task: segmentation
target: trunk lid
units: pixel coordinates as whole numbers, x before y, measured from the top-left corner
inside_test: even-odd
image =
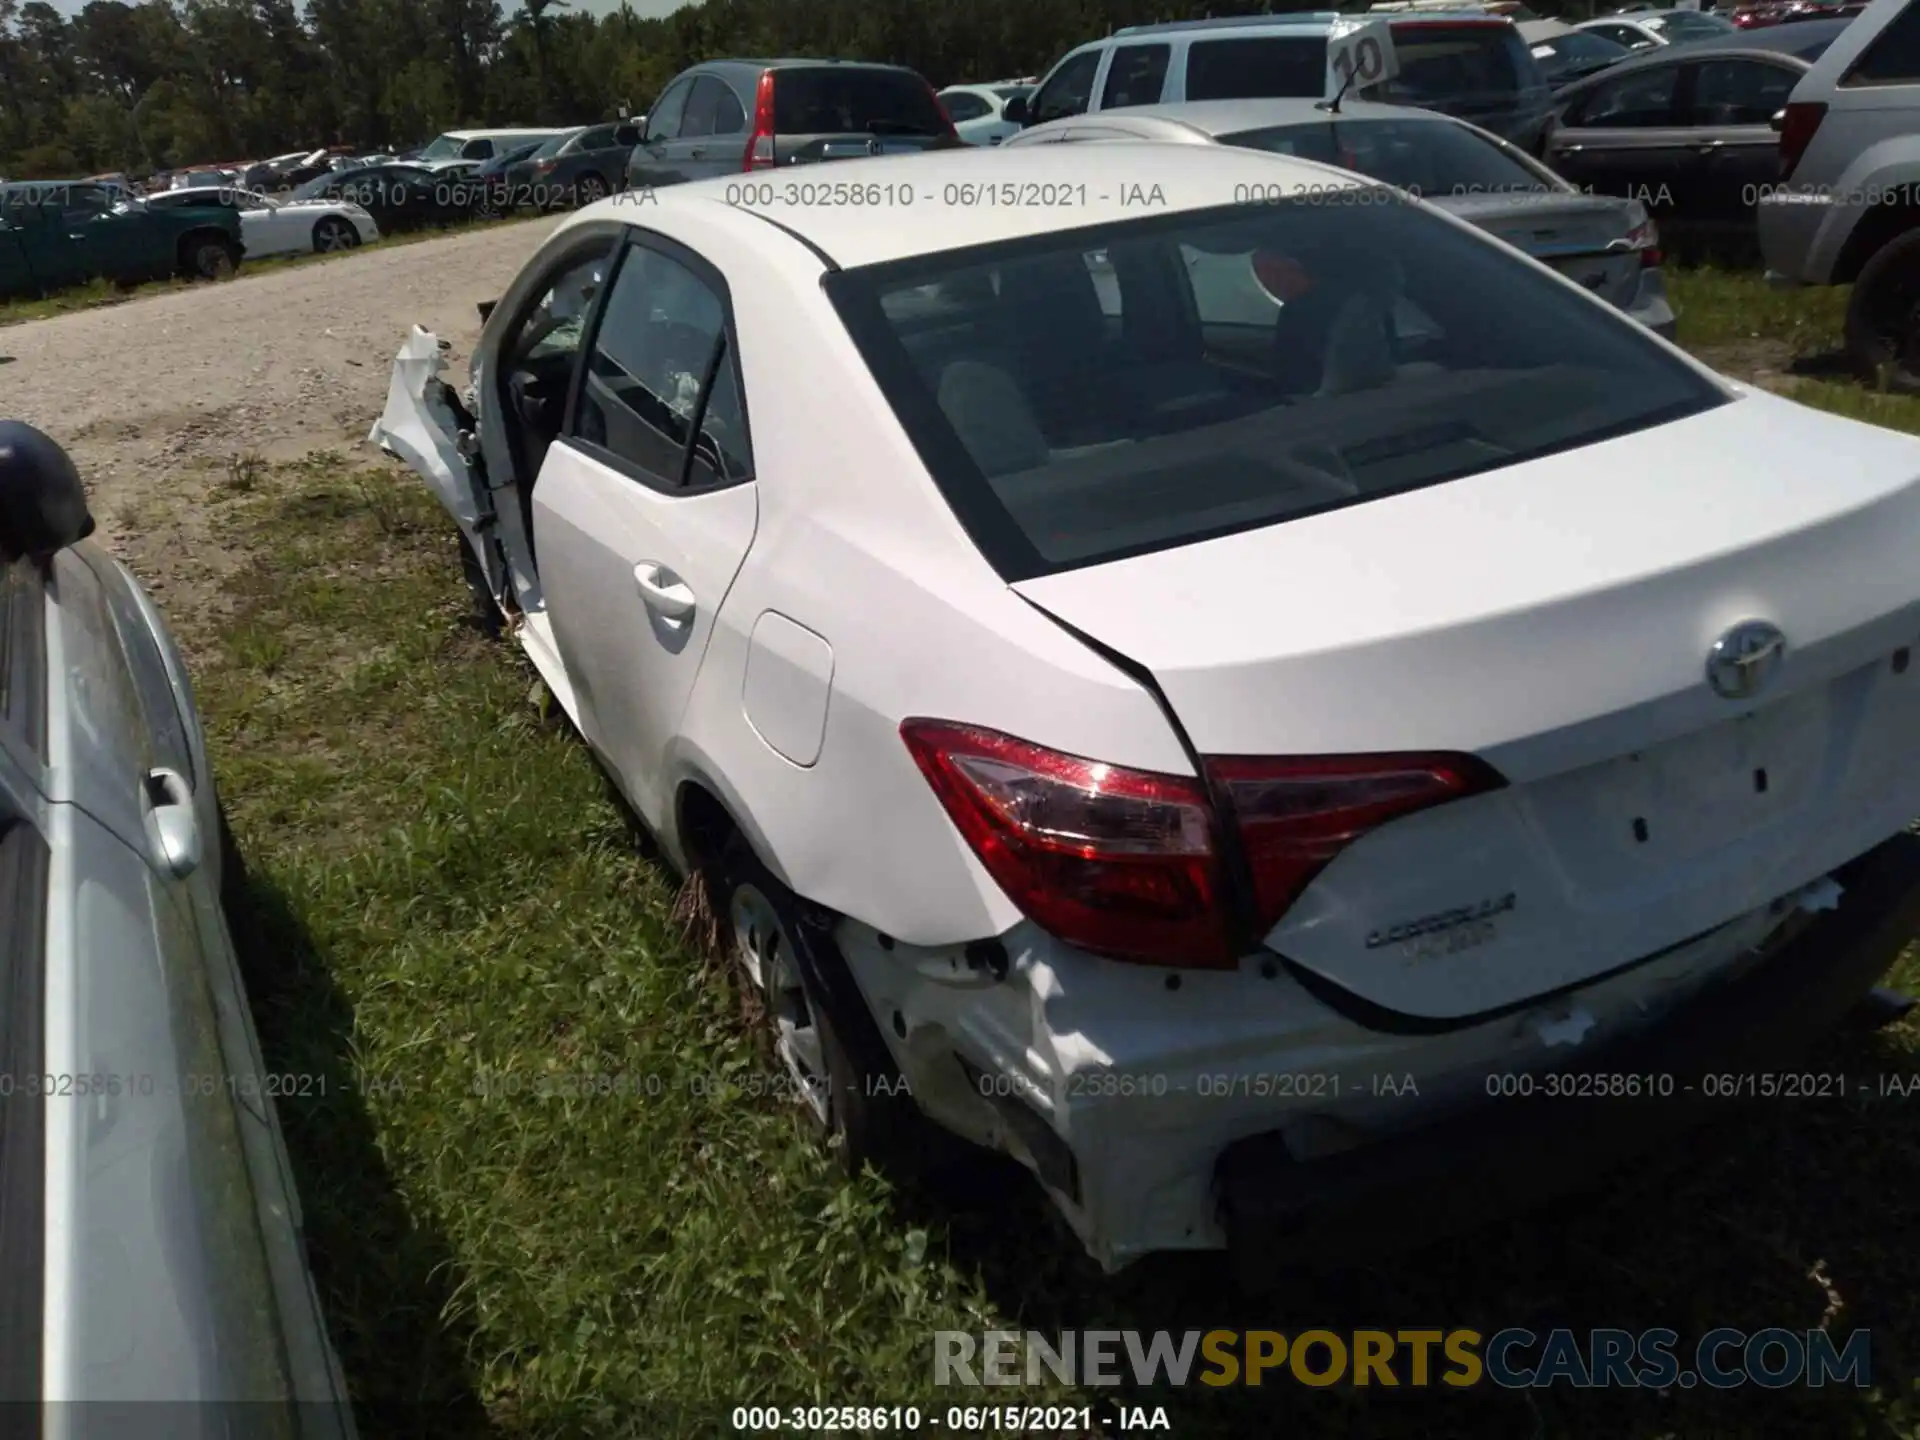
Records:
[[[1608,250],[1609,243],[1624,242],[1632,229],[1634,200],[1572,194],[1563,196],[1479,194],[1433,197],[1434,205],[1518,248],[1616,305],[1629,305],[1638,291],[1641,260],[1637,252]]]
[[[1271,948],[1370,1003],[1430,1019],[1462,1019],[1583,981],[1703,934],[1819,878],[1920,815],[1920,668],[1901,652],[1920,643],[1920,442],[1756,394],[1698,416],[1532,462],[1227,537],[1017,583],[1030,602],[1149,670],[1202,755],[1299,755],[1441,750],[1474,753],[1501,770],[1509,786],[1401,818],[1363,836],[1333,859],[1266,939]],[[1708,651],[1731,627],[1766,620],[1786,636],[1786,660],[1754,696],[1729,701],[1707,684]]]

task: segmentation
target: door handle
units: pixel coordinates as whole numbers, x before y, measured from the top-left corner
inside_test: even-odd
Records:
[[[690,149],[689,154],[690,158],[698,159],[704,157],[706,150],[704,146],[697,146]]]
[[[150,770],[145,779],[148,822],[156,858],[174,878],[185,878],[199,868],[203,854],[201,833],[194,807],[192,789],[178,771],[163,767]]]
[[[1696,147],[1698,153],[1705,154],[1714,152],[1724,147],[1726,142],[1722,140],[1712,140],[1699,143]]]
[[[1555,153],[1575,153],[1584,150],[1584,144],[1557,144],[1550,147]]]
[[[635,567],[634,578],[641,597],[648,608],[666,620],[679,621],[689,618],[695,610],[695,597],[690,588],[680,581],[667,579],[670,574],[664,567],[651,562],[643,562]]]

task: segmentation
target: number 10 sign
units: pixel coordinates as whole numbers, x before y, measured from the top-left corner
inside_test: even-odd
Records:
[[[1389,22],[1381,19],[1336,28],[1328,38],[1329,95],[1365,90],[1392,78],[1400,71]]]

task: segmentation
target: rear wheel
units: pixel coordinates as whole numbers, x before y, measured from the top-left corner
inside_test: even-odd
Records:
[[[330,216],[322,219],[316,223],[313,233],[313,248],[316,253],[327,253],[354,248],[361,243],[358,231],[349,221],[337,216]]]
[[[1862,378],[1897,394],[1920,394],[1920,231],[1920,227],[1895,237],[1868,259],[1855,283],[1845,319],[1845,338],[1849,358]]]
[[[577,204],[583,207],[599,201],[608,194],[608,183],[597,174],[590,173],[581,177],[577,184]]]
[[[219,280],[229,278],[236,272],[240,259],[239,249],[230,238],[218,233],[203,233],[188,236],[182,243],[181,251],[182,269],[188,277],[206,280]]]
[[[818,1133],[837,1145],[843,1167],[856,1176],[867,1163],[901,1180],[924,1172],[942,1151],[940,1134],[918,1111],[852,978],[827,935],[803,917],[801,906],[737,833],[729,839],[710,876],[728,950],[736,966],[761,1003],[783,1079]]]

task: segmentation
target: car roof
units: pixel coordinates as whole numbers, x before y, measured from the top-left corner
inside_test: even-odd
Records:
[[[1303,193],[1376,186],[1365,177],[1309,161],[1227,146],[1180,146],[1142,141],[1118,141],[1096,145],[1035,145],[1019,147],[971,147],[834,162],[835,182],[895,195],[895,204],[862,206],[772,206],[756,213],[774,230],[785,232],[842,268],[873,265],[1065,230],[1243,203],[1249,186],[1297,185]],[[670,234],[673,213],[717,207],[740,212],[743,181],[734,175],[649,190],[644,204],[618,194],[577,211],[561,226],[612,219]],[[1035,203],[994,203],[1008,193]]]
[[[1092,128],[1139,119],[1174,123],[1211,137],[1274,126],[1342,120],[1385,119],[1459,123],[1438,112],[1414,107],[1357,101],[1343,101],[1337,114],[1321,108],[1326,102],[1309,98],[1246,98],[1240,99],[1184,102],[1099,111],[1050,123],[1035,130],[1068,129],[1077,124]]]
[[[1278,15],[1268,14],[1163,22],[1119,28],[1105,39],[1111,40],[1149,35],[1178,34],[1218,30],[1264,29],[1324,31],[1343,16],[1337,10]]]
[[[846,60],[830,57],[788,57],[780,58],[725,57],[704,61],[688,66],[675,77],[690,73],[730,69],[748,69],[755,72],[796,68],[814,68],[868,71],[888,71],[918,74],[909,67],[892,63]]]
[[[1557,92],[1562,96],[1610,82],[1622,76],[1665,65],[1675,65],[1702,58],[1748,58],[1768,60],[1784,59],[1811,66],[1805,48],[1822,48],[1852,21],[1848,19],[1808,21],[1752,32],[1738,32],[1728,36],[1671,44],[1652,54],[1636,54]],[[1782,31],[1799,32],[1793,36],[1782,35]]]

